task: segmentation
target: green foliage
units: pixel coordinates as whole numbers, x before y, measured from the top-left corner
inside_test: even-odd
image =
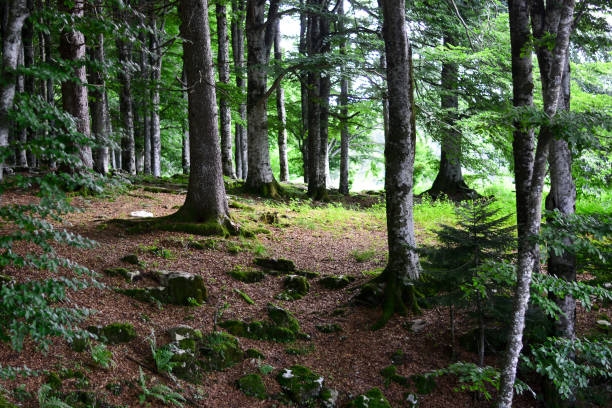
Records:
[[[101,343],[91,347],[91,356],[94,363],[103,368],[109,368],[114,365],[113,356],[112,352],[107,348],[106,344]]]
[[[71,406],[63,401],[55,395],[52,387],[48,384],[43,384],[38,390],[37,394],[38,402],[40,408],[72,408]]]
[[[572,397],[577,390],[586,388],[589,384],[589,380],[593,378],[606,379],[612,378],[612,339],[603,339],[599,341],[592,341],[584,339],[549,338],[545,343],[533,348],[530,356],[523,356],[523,361],[525,365],[549,379],[555,386],[560,396],[565,399]]]
[[[179,407],[183,407],[183,404],[186,400],[182,395],[164,384],[158,383],[151,386],[147,384],[147,379],[143,372],[141,367],[139,367],[139,374],[138,383],[140,387],[140,393],[138,397],[140,405],[149,405],[146,400],[152,399],[157,400],[165,404],[171,404]]]
[[[366,250],[361,251],[359,250],[355,250],[351,252],[351,254],[357,263],[358,262],[366,262],[372,260],[376,255],[376,250],[372,249],[368,249]]]
[[[174,367],[180,364],[180,362],[173,361],[174,353],[171,348],[167,347],[157,347],[156,337],[154,330],[151,330],[151,334],[147,338],[155,365],[157,372],[162,373],[171,373]]]

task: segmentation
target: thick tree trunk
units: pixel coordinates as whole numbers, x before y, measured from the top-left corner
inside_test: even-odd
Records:
[[[88,99],[88,92],[86,87],[87,79],[85,60],[86,53],[85,38],[82,32],[74,31],[63,31],[60,36],[60,54],[63,59],[74,65],[73,72],[73,80],[68,80],[63,82],[61,87],[62,91],[62,101],[64,110],[72,115],[76,120],[76,130],[86,138],[91,138],[91,132]],[[59,0],[60,10],[68,12],[77,20],[83,17],[85,4],[84,0],[74,0],[72,3],[65,0]],[[91,146],[87,144],[75,144],[81,162],[81,166],[86,169],[93,169],[93,159]]]
[[[308,143],[308,108],[309,104],[308,95],[308,73],[302,72],[299,77],[300,81],[301,111],[301,123],[299,139],[303,165],[304,183],[309,184]],[[308,50],[307,32],[308,30],[308,14],[306,10],[305,4],[307,0],[300,0],[300,24],[299,53],[302,58],[306,57]]]
[[[264,18],[266,0],[248,0],[246,17],[247,55],[247,69],[248,73],[247,88],[247,124],[248,146],[248,173],[245,185],[247,189],[268,197],[278,197],[280,193],[280,187],[274,178],[270,164],[268,134],[267,103],[267,76],[266,71],[269,61],[269,57],[274,36],[274,19],[278,18],[278,0],[272,0],[268,9],[268,19]]]
[[[280,83],[276,89],[276,107],[278,120],[277,139],[279,155],[279,180],[286,183],[289,179],[289,174],[287,150],[287,145],[286,116],[284,90]],[[274,58],[279,68],[282,63],[281,34],[280,31],[280,22],[277,18],[276,22],[277,26],[275,31],[274,44]]]
[[[245,11],[246,0],[232,0],[232,21],[231,25],[232,37],[232,50],[237,88],[242,95],[246,95],[246,84],[244,80],[244,71],[245,67],[244,52],[244,37]],[[247,111],[246,104],[242,102],[239,104],[238,111],[240,122],[235,123],[235,149],[236,177],[240,179],[246,179],[248,172],[248,148],[246,127],[243,125],[247,119]]]
[[[182,129],[182,166],[183,174],[189,174],[190,169],[190,165],[189,132],[189,125],[188,118],[184,118],[181,123]],[[182,79],[182,83],[184,87],[187,83],[185,72],[183,68]],[[188,102],[188,93],[185,87],[183,93],[183,98]]]
[[[221,148],[223,175],[233,178],[236,178],[232,160],[231,121],[230,103],[225,90],[222,90],[218,99],[219,103],[220,127]],[[230,77],[229,48],[229,39],[227,23],[227,10],[225,5],[220,2],[216,4],[217,32],[218,56],[217,64],[218,68],[219,82],[225,85],[229,85]]]
[[[132,46],[125,40],[119,37],[116,41],[119,65],[118,74],[118,81],[120,85],[119,96],[119,106],[122,130],[121,128],[121,169],[132,175],[136,175],[136,161],[135,140],[133,104],[132,85]],[[126,21],[125,16],[121,15],[119,17],[121,21]]]
[[[522,338],[528,301],[532,273],[539,264],[539,252],[536,238],[540,232],[542,192],[550,146],[554,137],[550,128],[546,126],[541,126],[536,147],[535,156],[526,154],[531,153],[529,140],[516,139],[529,134],[515,132],[514,149],[515,170],[517,203],[517,218],[519,225],[519,237],[517,283],[514,302],[514,309],[505,364],[501,376],[499,396],[497,406],[501,408],[511,407],[517,366],[522,346]],[[572,24],[574,4],[574,0],[558,0],[545,3],[539,0],[529,4],[524,0],[509,0],[513,65],[514,105],[532,101],[533,95],[533,84],[531,76],[531,63],[523,53],[531,38],[528,23],[531,16],[533,37],[542,39],[544,35],[557,35],[553,50],[549,49],[545,45],[537,48],[538,61],[541,73],[545,113],[551,118],[557,113],[563,90],[562,80],[568,57],[567,53]],[[523,179],[527,173],[531,175],[528,180]],[[527,197],[518,197],[526,191]]]
[[[16,69],[22,44],[22,29],[25,21],[28,16],[27,0],[11,0],[7,6],[7,20],[2,39],[2,64],[0,70],[3,80],[0,86],[0,152],[3,153],[8,143],[8,139],[10,127],[10,122],[8,118],[8,112],[12,109],[14,100],[16,81],[14,70]],[[0,182],[3,178],[4,168],[4,161],[0,158]]]
[[[412,284],[420,275],[420,266],[416,246],[413,217],[413,175],[416,135],[414,111],[412,66],[410,42],[408,38],[405,17],[405,0],[380,0],[383,16],[383,36],[385,44],[387,86],[389,109],[389,128],[385,145],[385,180],[388,245],[389,252],[388,263],[382,275],[384,286],[383,315],[378,325],[382,325],[395,313],[405,313],[407,309],[405,302],[406,296],[413,297]]]
[[[204,0],[181,0],[179,7],[181,22],[180,30],[183,40],[184,66],[189,93],[188,98],[188,109],[190,140],[191,166],[187,195],[184,203],[175,216],[184,221],[208,223],[209,222],[218,223],[225,226],[229,224],[229,209],[223,179],[220,149],[218,139],[217,107],[207,8],[209,4]]]
[[[341,126],[340,135],[341,142],[340,161],[339,190],[340,194],[348,195],[350,187],[349,174],[349,150],[350,138],[348,124],[348,105],[349,81],[343,65],[340,69],[340,84],[339,109]],[[338,8],[338,30],[342,38],[339,47],[340,56],[346,56],[346,45],[347,41],[345,32],[344,21],[345,16],[344,9],[344,2],[340,1]]]

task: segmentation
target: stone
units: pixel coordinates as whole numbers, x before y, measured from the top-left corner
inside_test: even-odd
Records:
[[[275,305],[271,303],[268,303],[267,308],[267,312],[270,319],[278,326],[287,328],[295,333],[300,333],[300,326],[298,321],[293,315],[293,314],[279,306]]]
[[[232,366],[240,362],[244,359],[244,352],[241,348],[237,339],[232,335],[222,332],[215,332],[204,337],[199,349],[200,356],[198,358],[200,366],[206,370],[222,370]]]
[[[427,322],[423,319],[416,319],[411,322],[411,331],[415,333],[419,333],[420,332],[427,326]]]
[[[241,377],[237,380],[237,385],[238,389],[242,391],[245,395],[254,397],[262,400],[267,398],[267,392],[261,376],[257,374],[248,374]]]
[[[360,395],[351,401],[345,406],[348,408],[391,408],[390,404],[380,389],[375,387],[371,389],[365,393]]]
[[[337,390],[328,388],[324,388],[321,392],[319,396],[321,403],[321,407],[326,408],[335,408],[337,405],[337,401],[339,396],[339,392]]]
[[[166,288],[165,299],[158,299],[162,302],[177,305],[184,305],[188,306],[194,303],[200,304],[207,300],[207,290],[201,276],[184,272],[168,271],[156,271],[155,276],[161,286]]]
[[[314,405],[314,401],[318,398],[323,388],[324,378],[304,366],[298,365],[293,366],[282,370],[275,376],[283,391],[292,401],[301,406],[310,406]]]
[[[133,254],[129,254],[121,258],[121,261],[134,265],[139,265],[140,262],[137,255]]]
[[[288,290],[293,291],[303,296],[309,292],[310,286],[308,281],[305,276],[295,275],[289,275],[285,277],[283,282],[284,288]]]
[[[135,329],[133,325],[129,323],[112,323],[103,327],[99,326],[91,326],[86,329],[100,338],[105,344],[114,344],[127,343],[137,337]]]
[[[228,272],[231,277],[239,281],[246,283],[255,283],[260,281],[265,278],[265,273],[262,271],[257,269],[237,267]]]
[[[254,261],[255,264],[265,269],[276,271],[280,272],[289,273],[296,271],[296,267],[293,261],[285,259],[279,258],[280,259],[272,258],[256,258]]]
[[[112,277],[123,277],[126,281],[131,282],[141,276],[141,272],[137,270],[135,271],[130,271],[129,269],[121,267],[114,268],[108,268],[104,270],[104,273]]]
[[[333,275],[331,276],[327,276],[320,279],[319,282],[324,288],[332,290],[336,290],[341,289],[347,286],[355,280],[355,278],[351,276],[345,275]]]

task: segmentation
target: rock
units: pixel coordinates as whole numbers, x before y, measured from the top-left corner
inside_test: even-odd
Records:
[[[257,374],[248,374],[241,377],[237,380],[237,386],[245,395],[254,397],[260,399],[266,399],[267,395],[267,392],[261,376]]]
[[[311,406],[319,396],[323,388],[324,378],[313,372],[309,368],[299,365],[295,365],[289,368],[286,368],[280,371],[276,378],[282,389],[292,401],[301,406]]]
[[[241,362],[244,358],[244,353],[235,337],[229,334],[221,332],[214,332],[204,338],[199,348],[199,365],[206,370],[222,370]]]
[[[207,300],[207,291],[201,276],[184,272],[162,271],[156,271],[155,275],[161,286],[166,287],[165,299],[158,299],[164,303],[179,305],[193,305],[194,302],[200,304]]]
[[[129,254],[121,258],[121,261],[134,265],[139,265],[140,263],[140,262],[137,255],[133,254]]]
[[[246,269],[241,267],[237,267],[228,272],[231,277],[239,281],[246,283],[253,283],[261,281],[265,278],[265,273],[261,270],[249,268]]]
[[[334,323],[330,323],[328,324],[324,324],[315,326],[317,330],[323,333],[334,333],[341,332],[342,330],[341,326],[338,324]]]
[[[137,270],[135,271],[130,271],[129,269],[121,267],[117,267],[115,268],[108,268],[104,270],[104,273],[112,277],[123,277],[126,281],[131,282],[141,276],[141,272]]]
[[[347,286],[355,280],[355,278],[351,276],[343,275],[333,275],[331,276],[327,276],[319,280],[319,283],[324,287],[328,289],[335,290],[341,289]]]
[[[130,214],[131,217],[138,218],[150,218],[154,217],[153,213],[143,210],[139,210],[137,211],[132,211]]]
[[[379,388],[376,387],[371,389],[364,394],[360,395],[348,403],[345,407],[352,408],[391,408],[390,404]]]
[[[296,271],[295,265],[293,261],[285,259],[265,258],[256,258],[254,261],[255,264],[265,269],[286,273],[290,273]]]
[[[100,338],[105,344],[117,344],[130,342],[132,340],[137,337],[135,329],[133,325],[129,323],[113,323],[103,327],[99,326],[91,326],[86,329]]]
[[[416,319],[411,322],[411,331],[415,333],[419,333],[420,332],[427,326],[427,322],[423,319]]]
[[[293,291],[303,296],[307,294],[310,288],[309,282],[307,281],[306,277],[298,275],[289,275],[285,277],[283,284],[285,289]]]
[[[267,308],[267,312],[269,317],[276,325],[280,327],[284,327],[290,330],[295,333],[300,333],[300,326],[298,320],[288,311],[279,306],[275,305],[271,303],[268,303]]]
[[[339,396],[339,392],[334,389],[324,388],[321,392],[319,397],[321,401],[321,406],[324,408],[335,408],[337,404],[337,400]]]

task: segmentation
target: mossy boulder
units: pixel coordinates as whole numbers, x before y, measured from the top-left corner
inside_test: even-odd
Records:
[[[129,323],[112,323],[103,327],[99,326],[91,326],[87,328],[88,331],[96,335],[102,341],[107,344],[114,344],[127,343],[137,337],[135,329],[133,325]]]
[[[323,389],[324,378],[306,367],[299,365],[295,365],[281,370],[276,377],[276,379],[280,385],[284,393],[294,402],[300,406],[314,406]]]
[[[200,304],[207,300],[208,296],[204,282],[201,276],[184,272],[170,271],[156,271],[155,276],[162,287],[166,288],[164,296],[159,300],[163,302],[176,305],[191,305],[195,302]]]
[[[327,276],[319,280],[319,284],[320,284],[325,288],[332,290],[336,290],[341,289],[347,286],[355,280],[355,278],[351,276],[345,275],[333,275],[331,276]]]
[[[248,374],[241,377],[237,380],[237,385],[238,389],[242,391],[245,395],[254,397],[262,400],[267,398],[267,392],[263,381],[260,375],[256,374]]]
[[[140,261],[137,255],[135,254],[129,254],[121,258],[121,262],[122,261],[129,264],[135,265],[139,265],[140,263]]]
[[[260,281],[265,278],[265,273],[258,269],[237,267],[228,272],[231,277],[241,282],[248,283],[255,283]]]
[[[267,308],[267,312],[269,317],[277,326],[286,328],[290,330],[295,333],[300,333],[300,326],[298,320],[294,317],[292,313],[279,306],[273,304],[268,302]]]
[[[358,396],[346,405],[347,408],[391,408],[390,404],[380,389],[375,387],[371,389],[364,394]]]
[[[289,275],[284,278],[283,285],[286,290],[292,291],[302,296],[306,295],[310,289],[310,285],[306,277],[298,275]]]
[[[236,337],[224,332],[214,332],[204,337],[199,347],[199,365],[206,370],[222,370],[232,366],[240,362],[244,359],[244,351],[242,350]]]
[[[227,320],[219,323],[219,326],[223,328],[233,335],[258,340],[264,340],[280,342],[282,343],[294,341],[297,337],[297,333],[286,327],[279,326],[271,322],[263,321],[258,321],[246,322],[238,320]]]
[[[126,281],[131,282],[135,280],[141,276],[141,272],[136,270],[137,271],[132,271],[126,268],[120,267],[114,268],[108,268],[104,270],[105,274],[112,277],[123,277]]]
[[[286,259],[278,258],[280,259],[272,258],[256,258],[254,261],[255,264],[269,271],[274,271],[282,273],[291,273],[296,271],[296,267],[294,262],[290,260]]]
[[[335,323],[330,323],[326,324],[316,325],[316,329],[322,333],[334,333],[341,332],[342,328],[339,324]]]

